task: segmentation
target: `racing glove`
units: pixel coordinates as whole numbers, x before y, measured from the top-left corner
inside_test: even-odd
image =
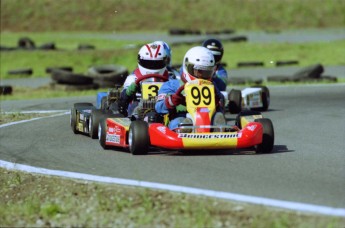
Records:
[[[130,96],[128,97],[135,95],[136,92],[138,88],[138,85],[135,83],[130,84],[127,88],[126,91],[127,96]]]
[[[181,104],[182,105],[186,105],[185,101],[185,97],[183,95],[179,94],[174,94],[166,96],[165,100],[165,104],[168,109],[171,109]]]

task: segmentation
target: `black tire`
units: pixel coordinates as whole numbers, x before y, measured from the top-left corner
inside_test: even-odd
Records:
[[[270,101],[270,94],[269,89],[265,86],[250,86],[253,88],[260,88],[262,89],[261,98],[263,103],[263,107],[261,108],[254,109],[252,110],[263,111],[267,111],[269,107]]]
[[[115,86],[115,84],[120,85],[122,86],[125,80],[128,75],[128,70],[126,67],[118,65],[103,65],[99,66],[94,66],[88,69],[87,73],[86,73],[89,77],[93,78],[95,83],[99,83],[100,87],[102,88],[106,87],[111,88]]]
[[[322,65],[320,64],[317,64],[303,68],[295,73],[294,75],[293,73],[293,77],[294,79],[309,78],[320,78],[322,73],[324,72],[324,69]]]
[[[51,77],[53,81],[55,81],[60,84],[79,85],[89,85],[93,84],[93,78],[80,74],[76,74],[72,73],[69,71],[67,71],[59,69],[53,69],[51,72]]]
[[[86,44],[79,44],[77,49],[80,50],[94,50],[95,48],[95,46],[94,45]]]
[[[103,149],[107,149],[109,148],[106,144],[106,133],[107,129],[106,118],[103,118],[100,122],[98,128],[98,137],[100,144],[101,145]]]
[[[148,153],[150,142],[148,131],[148,126],[147,122],[139,120],[132,122],[129,129],[129,148],[130,152],[134,155],[144,155]]]
[[[232,89],[229,94],[228,97],[229,102],[228,107],[230,113],[232,114],[236,114],[240,112],[242,107],[242,98],[241,91],[239,90]]]
[[[33,71],[31,68],[22,68],[24,69],[9,70],[8,73],[10,75],[32,75]]]
[[[261,118],[259,119],[255,119],[255,122],[258,122],[262,124],[263,128],[263,136],[262,143],[256,146],[255,147],[256,153],[271,153],[273,149],[274,145],[274,130],[273,125],[270,119],[265,118]]]
[[[289,82],[293,81],[293,77],[292,76],[282,75],[275,75],[273,76],[268,76],[267,79],[268,82],[278,82],[282,83]]]
[[[243,67],[258,66],[264,66],[264,62],[258,61],[252,61],[250,62],[239,62],[237,63],[237,67]]]
[[[55,43],[48,43],[44,44],[38,47],[38,49],[43,50],[56,50],[56,48]]]
[[[62,70],[70,72],[73,72],[73,67],[65,66],[61,67],[47,67],[45,71],[46,73],[50,73],[54,70],[56,69],[58,70]]]
[[[287,60],[285,61],[276,61],[276,66],[282,66],[291,65],[295,65],[299,64],[299,61],[295,60]]]
[[[71,110],[70,117],[70,122],[71,128],[74,134],[78,134],[78,132],[76,128],[77,121],[76,118],[76,109],[74,106]]]
[[[35,45],[34,41],[27,37],[23,37],[19,39],[18,42],[18,46],[19,48],[28,49],[35,49]]]
[[[232,37],[228,39],[225,39],[230,41],[233,42],[244,42],[248,40],[249,39],[245,36],[236,36]]]
[[[96,110],[92,110],[90,117],[89,124],[89,136],[93,139],[97,139],[98,137],[98,128],[100,121],[104,116],[104,112],[101,111],[103,110],[99,110],[95,109]]]
[[[11,95],[13,90],[12,87],[12,86],[7,85],[4,85],[0,86],[0,95]]]

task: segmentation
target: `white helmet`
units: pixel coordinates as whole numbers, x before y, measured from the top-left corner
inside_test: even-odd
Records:
[[[142,75],[153,74],[159,74],[163,75],[163,74],[166,69],[166,61],[167,57],[166,52],[162,44],[156,43],[149,43],[141,47],[138,54],[138,66],[139,70]]]
[[[185,82],[189,82],[193,80],[198,78],[207,80],[211,80],[214,73],[215,67],[215,62],[214,57],[212,53],[209,49],[206,48],[201,46],[197,46],[192,48],[188,50],[184,57],[183,62],[183,67],[182,80]]]
[[[166,42],[162,41],[157,41],[153,42],[155,43],[163,45],[164,49],[165,49],[167,57],[167,66],[171,66],[172,51],[170,47]]]

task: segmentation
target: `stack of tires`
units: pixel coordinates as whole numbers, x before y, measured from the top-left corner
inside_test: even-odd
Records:
[[[127,68],[122,66],[116,65],[103,65],[101,66],[94,66],[89,68],[85,74],[73,73],[73,69],[68,67],[50,68],[47,72],[51,74],[52,83],[51,84],[51,88],[56,89],[61,89],[66,91],[85,90],[95,89],[102,88],[112,88],[123,84],[128,74]]]
[[[58,89],[68,91],[88,90],[93,89],[97,89],[97,87],[93,82],[93,78],[87,76],[82,74],[74,73],[73,74],[72,68],[68,69],[64,68],[51,68],[50,71],[52,81],[51,85],[50,83],[52,89]]]
[[[94,84],[95,84],[100,88],[112,88],[116,86],[122,86],[125,80],[128,75],[128,70],[126,67],[118,65],[102,65],[100,66],[94,66],[89,68],[86,74],[89,77],[93,79]]]

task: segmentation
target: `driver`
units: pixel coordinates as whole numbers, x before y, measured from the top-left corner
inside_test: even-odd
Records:
[[[119,112],[125,116],[131,116],[135,107],[138,105],[138,101],[135,100],[136,96],[136,92],[138,92],[138,87],[135,82],[138,79],[146,75],[151,74],[158,74],[163,76],[168,79],[169,73],[166,67],[167,65],[167,57],[166,50],[161,43],[154,42],[143,45],[140,49],[138,55],[138,67],[134,70],[132,74],[128,75],[124,83],[123,87],[118,104]],[[151,79],[144,79],[147,80],[158,80],[153,78]]]
[[[202,79],[211,81],[214,73],[215,67],[215,62],[214,57],[211,51],[206,48],[201,46],[197,46],[192,48],[187,51],[184,57],[183,62],[181,80],[177,79],[171,79],[163,84],[158,93],[157,104],[156,102],[155,108],[156,112],[161,114],[165,114],[169,113],[169,129],[173,129],[177,128],[180,123],[185,123],[192,124],[192,120],[186,117],[186,107],[185,98],[183,95],[176,93],[180,86],[184,85],[186,82],[190,82],[196,79]],[[223,97],[223,96],[216,86],[214,86],[216,95],[217,112],[215,118],[225,123],[225,119],[222,111],[222,106],[220,105],[220,101]]]

